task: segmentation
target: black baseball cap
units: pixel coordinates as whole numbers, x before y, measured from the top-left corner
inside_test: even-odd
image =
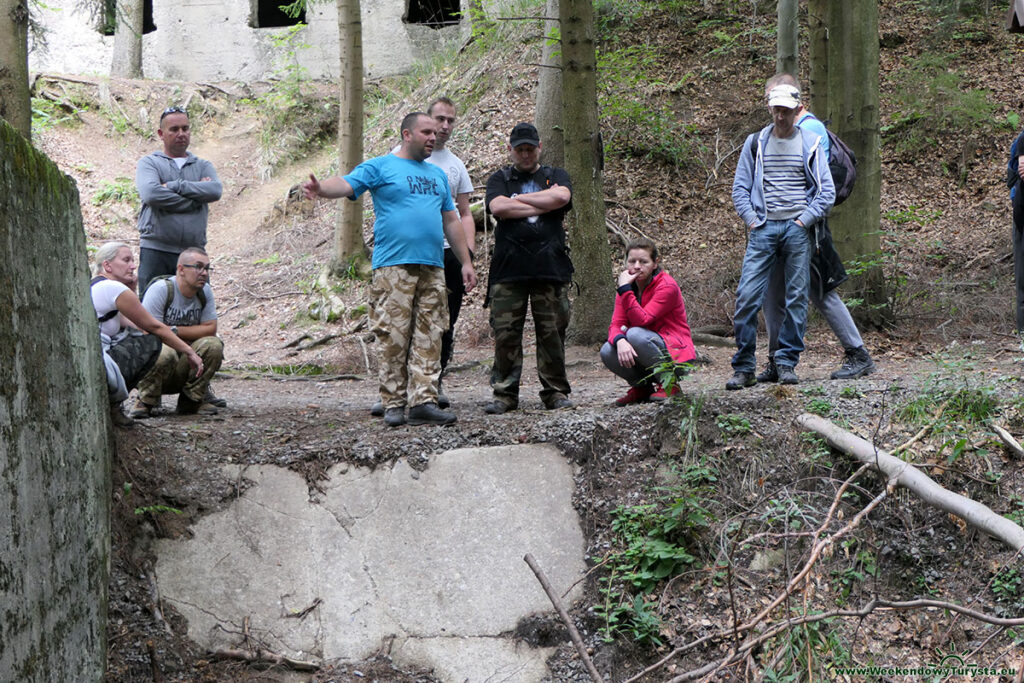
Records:
[[[532,123],[520,122],[511,131],[509,144],[513,148],[523,144],[529,144],[535,146],[540,146],[540,141],[539,134],[536,127]]]

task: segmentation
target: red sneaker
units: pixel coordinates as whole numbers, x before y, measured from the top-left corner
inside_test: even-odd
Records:
[[[620,407],[636,403],[643,403],[648,401],[653,393],[654,389],[651,385],[645,384],[638,386],[632,386],[625,395],[615,400],[614,404]]]
[[[659,386],[658,390],[649,396],[649,401],[660,402],[667,401],[670,397],[680,393],[678,385],[673,385],[672,389],[668,392],[663,388]]]

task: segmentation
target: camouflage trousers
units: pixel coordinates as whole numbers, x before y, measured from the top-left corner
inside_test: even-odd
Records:
[[[162,394],[183,394],[193,401],[202,402],[210,382],[223,362],[223,341],[215,336],[201,337],[190,344],[203,361],[204,371],[198,377],[192,376],[192,369],[186,356],[166,345],[162,345],[161,351],[153,368],[138,384],[139,400],[148,405],[155,406],[160,405]]]
[[[536,337],[538,374],[542,387],[539,397],[549,407],[556,399],[567,397],[571,390],[566,376],[564,346],[566,329],[570,318],[570,305],[568,297],[568,283],[538,282],[495,283],[490,289],[490,322],[495,338],[495,354],[491,377],[494,399],[510,406],[517,406],[523,359],[522,339],[528,303],[532,312]]]
[[[379,391],[384,408],[397,408],[436,402],[440,365],[442,334],[449,326],[444,268],[415,264],[379,267],[374,270],[371,288],[371,320],[379,345]]]

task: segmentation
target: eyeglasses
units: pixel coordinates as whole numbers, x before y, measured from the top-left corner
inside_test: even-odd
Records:
[[[187,111],[183,107],[179,106],[173,106],[168,108],[163,111],[160,118],[161,122],[167,116],[171,114],[179,113],[183,114],[188,115]]]
[[[214,268],[211,264],[196,263],[191,264],[182,264],[183,267],[195,269],[197,273],[206,272],[212,274]]]

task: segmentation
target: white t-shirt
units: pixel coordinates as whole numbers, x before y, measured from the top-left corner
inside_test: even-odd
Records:
[[[105,279],[91,286],[91,296],[97,318],[103,317],[109,312],[117,309],[116,300],[123,292],[128,291],[128,287],[122,283],[109,279]],[[116,337],[127,324],[120,313],[99,324],[100,332],[112,338]]]
[[[425,161],[442,169],[448,178],[453,200],[457,200],[457,195],[473,193],[473,185],[467,169],[463,162],[455,155],[446,148],[441,149],[435,149]],[[445,249],[451,248],[446,237],[443,244]],[[397,146],[392,150],[392,154],[398,152],[402,147]]]

